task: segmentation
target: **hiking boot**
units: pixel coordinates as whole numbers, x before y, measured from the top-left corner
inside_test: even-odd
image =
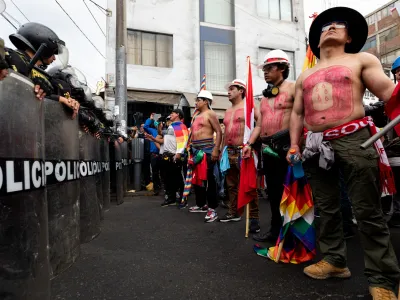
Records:
[[[259,242],[271,242],[275,243],[277,240],[279,235],[271,234],[273,233],[269,232],[267,233],[260,233],[253,235],[253,239]]]
[[[173,206],[171,205],[176,205],[176,202],[173,200],[166,200],[161,204],[162,207]]]
[[[207,213],[205,217],[205,222],[210,223],[214,221],[218,218],[218,216],[215,210],[213,209],[208,209]]]
[[[315,279],[326,279],[332,277],[343,278],[347,278],[351,277],[351,273],[347,267],[343,268],[338,268],[327,262],[323,260],[322,260],[318,262],[305,268],[304,268],[303,272],[308,276]]]
[[[219,219],[219,221],[224,223],[226,222],[230,222],[232,221],[237,222],[241,220],[241,217],[236,215],[226,214],[226,215]]]
[[[250,225],[249,232],[252,233],[258,233],[260,232],[260,228],[259,221],[258,219],[250,219]]]
[[[369,287],[369,291],[374,300],[396,300],[397,298],[393,292],[384,288],[378,287]]]
[[[194,206],[193,206],[189,208],[189,212],[195,213],[195,212],[199,213],[197,212],[203,213],[207,213],[208,209],[208,206],[206,205],[202,206],[204,207]]]

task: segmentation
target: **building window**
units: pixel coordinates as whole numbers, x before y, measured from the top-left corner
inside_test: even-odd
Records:
[[[290,64],[289,74],[288,79],[291,80],[295,81],[296,80],[295,67],[295,52],[282,50],[288,55],[288,56]],[[274,49],[264,48],[259,48],[259,52],[258,57],[259,57],[258,61],[260,62],[260,65],[262,61],[263,62],[266,55],[269,52]],[[262,78],[264,78],[264,74],[262,70],[259,70],[259,76]]]
[[[132,30],[128,30],[127,55],[127,63],[137,65],[172,68],[173,64],[173,39],[172,35],[168,35],[155,33],[151,33]]]
[[[397,36],[398,36],[398,27],[396,26],[393,27],[379,34],[380,42],[383,43],[391,40]]]
[[[271,19],[274,19],[288,21],[292,21],[292,7],[291,0],[257,0],[257,12],[259,16]]]
[[[207,76],[207,89],[214,91],[225,91],[224,87],[226,83],[230,82],[235,78],[234,68],[235,64],[234,59],[233,45],[222,44],[205,41],[204,43],[205,63],[205,73]]]
[[[362,51],[366,51],[371,48],[376,48],[376,36],[375,36],[373,37],[372,37],[368,39],[367,40],[364,46],[361,50]]]
[[[233,0],[204,0],[204,21],[208,23],[230,26],[234,26],[233,21],[233,12],[234,14],[233,5]]]

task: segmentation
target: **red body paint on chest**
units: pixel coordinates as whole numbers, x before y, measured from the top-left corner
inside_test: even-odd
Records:
[[[261,135],[266,136],[271,135],[281,130],[284,116],[285,109],[287,108],[286,101],[288,96],[288,92],[281,92],[273,101],[273,108],[270,104],[273,100],[263,100],[260,107],[262,119]]]
[[[330,122],[334,122],[348,117],[352,114],[354,107],[352,92],[352,72],[349,68],[342,66],[335,66],[320,70],[307,77],[303,82],[303,92],[305,111],[305,119],[308,124],[313,125],[322,125]]]
[[[204,120],[203,116],[197,116],[195,119],[195,120],[192,125],[192,132],[195,133],[197,131],[201,130],[203,128],[204,124]]]
[[[224,120],[225,130],[225,138],[226,144],[231,145],[239,145],[243,142],[244,128],[244,109],[242,108],[234,111],[235,112],[230,112],[226,113]]]

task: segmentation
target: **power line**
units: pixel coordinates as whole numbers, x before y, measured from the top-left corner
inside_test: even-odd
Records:
[[[102,7],[98,4],[92,0],[88,0],[91,2],[95,5],[100,9],[107,13],[108,13],[108,10]]]
[[[83,0],[83,2],[87,8],[89,12],[93,18],[99,28],[105,37],[106,37],[106,35],[102,29],[100,25],[97,21],[95,17],[86,3],[85,0]]]
[[[29,23],[30,21],[26,16],[19,8],[14,2],[13,0],[10,0],[13,4],[18,10],[25,18]]]
[[[17,19],[12,16],[12,15],[5,11],[5,12],[2,13],[5,14],[6,14],[8,18],[10,18],[16,23],[17,23],[18,26],[21,27],[21,25]]]
[[[93,43],[81,29],[71,17],[65,10],[57,0],[54,1],[60,6],[60,7],[64,12],[70,19],[74,24],[80,31],[85,37],[92,45],[97,51],[104,59],[106,58]]]
[[[237,8],[241,10],[245,13],[252,17],[260,22],[264,23],[265,24],[272,28],[291,38],[296,39],[301,43],[306,45],[306,43],[299,41],[301,40],[297,37],[295,37],[281,30],[274,26],[269,23],[266,22],[252,14],[247,11],[234,3],[233,3],[229,0],[221,0],[224,1],[235,6]]]
[[[16,29],[18,28],[6,17],[3,13],[1,14],[2,16],[10,25]]]

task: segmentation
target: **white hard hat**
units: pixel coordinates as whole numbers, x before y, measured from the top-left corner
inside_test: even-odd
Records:
[[[213,97],[211,93],[212,92],[210,92],[206,90],[202,90],[198,93],[197,98],[203,98],[213,101]]]
[[[283,63],[288,65],[289,67],[290,65],[290,64],[288,56],[284,51],[277,49],[278,50],[273,50],[267,53],[262,64],[258,66],[258,69],[263,69],[264,66],[269,64],[278,63]]]
[[[228,90],[232,86],[239,86],[245,89],[246,89],[246,82],[244,80],[238,79],[236,79],[231,82],[225,85],[225,89]]]

